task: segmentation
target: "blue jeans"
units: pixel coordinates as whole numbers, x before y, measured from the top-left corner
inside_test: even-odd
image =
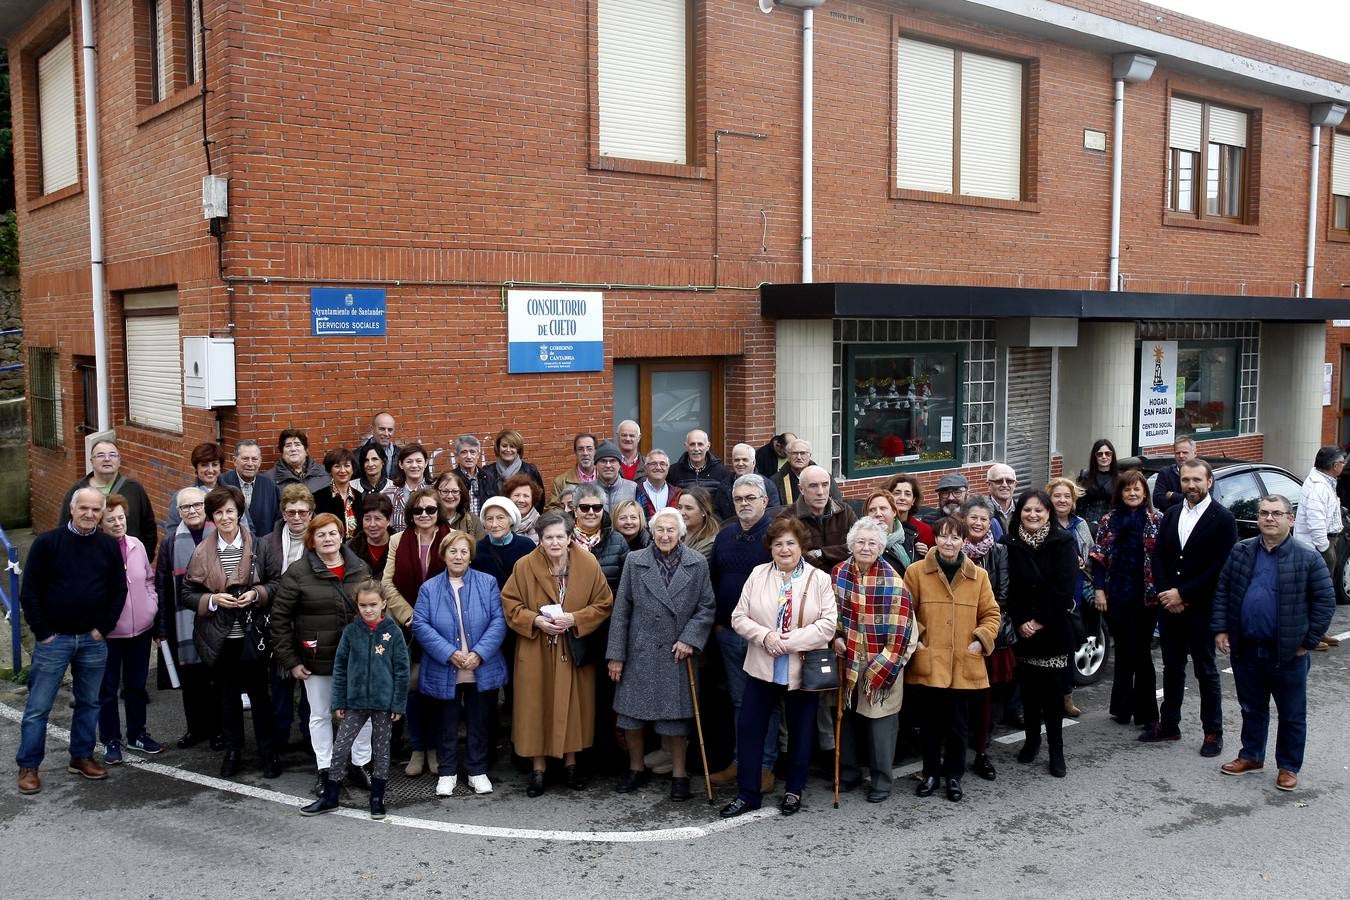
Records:
[[[488,718],[496,714],[497,689],[480,691],[475,683],[461,683],[456,686],[456,697],[444,699],[416,695],[427,704],[423,711],[427,716],[423,724],[437,736],[435,750],[439,774],[443,776],[456,776],[459,769],[458,738],[460,722],[464,722],[466,734],[466,750],[463,761],[463,767],[469,776],[484,775],[488,770],[489,733]]]
[[[1306,654],[1284,663],[1278,662],[1278,650],[1272,645],[1245,643],[1233,645],[1231,659],[1237,695],[1242,713],[1241,758],[1264,763],[1270,716],[1270,699],[1274,699],[1278,715],[1275,755],[1278,768],[1295,773],[1300,772],[1306,741],[1306,691],[1310,657]]]
[[[21,737],[16,762],[20,768],[38,768],[44,758],[47,723],[66,669],[71,668],[75,703],[69,748],[71,758],[92,758],[99,707],[98,699],[107,657],[107,644],[87,634],[58,634],[34,646],[28,684],[29,693],[21,726]]]
[[[150,630],[135,637],[106,639],[107,658],[99,696],[99,736],[104,743],[121,740],[121,725],[118,708],[119,687],[123,690],[126,715],[126,737],[128,741],[134,740],[146,732],[147,683],[153,634]]]
[[[714,633],[723,659],[727,685],[735,711],[739,716],[748,676],[743,669],[748,643],[730,627],[716,628]],[[769,714],[767,731],[763,744],[762,769],[772,769],[777,761],[779,742],[779,733],[781,714],[779,705],[775,705]]]

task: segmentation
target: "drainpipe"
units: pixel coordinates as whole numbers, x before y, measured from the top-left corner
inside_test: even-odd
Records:
[[[813,61],[814,9],[822,5],[826,0],[759,0],[759,8],[766,13],[771,13],[776,5],[802,9],[802,128],[801,171],[802,212],[801,256],[802,262],[801,283],[813,282],[813,187],[812,183],[813,161]]]
[[[95,27],[93,13],[93,0],[81,0],[82,77],[85,142],[86,193],[88,198],[91,278],[91,292],[96,370],[97,421],[99,433],[110,431],[111,423],[108,378],[109,367],[107,334],[105,318],[105,277],[102,223],[101,174],[98,143],[99,139],[97,100]]]
[[[1346,116],[1346,107],[1339,104],[1325,103],[1311,107],[1311,148],[1306,256],[1303,296],[1312,298],[1314,289],[1317,215],[1319,199],[1318,192],[1320,161],[1320,135],[1323,127],[1337,127]]]
[[[1141,83],[1150,79],[1157,61],[1152,58],[1135,53],[1116,54],[1112,61],[1112,73],[1114,81],[1112,151],[1110,240],[1108,290],[1120,291],[1119,252],[1123,138],[1124,128],[1124,87],[1126,83]]]

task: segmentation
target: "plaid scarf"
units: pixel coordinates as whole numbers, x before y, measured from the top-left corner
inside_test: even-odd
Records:
[[[874,704],[882,703],[898,678],[905,659],[911,626],[911,596],[893,567],[880,558],[866,573],[860,573],[851,558],[836,566],[833,572],[834,587],[838,603],[837,635],[843,639],[847,649],[845,665],[846,695],[851,699],[853,689],[862,678],[865,697]]]

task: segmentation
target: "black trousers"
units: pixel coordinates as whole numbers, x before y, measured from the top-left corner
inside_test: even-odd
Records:
[[[203,664],[179,664],[178,671],[180,680],[182,705],[188,731],[202,738],[212,738],[221,733],[220,724],[221,702],[215,683],[215,675],[211,668]]]
[[[972,701],[980,692],[976,690],[937,688],[921,685],[907,685],[906,690],[915,693],[918,698],[920,714],[920,733],[924,764],[924,774],[929,777],[943,777],[959,780],[965,772],[968,737],[968,712]]]
[[[1062,719],[1064,712],[1062,684],[1063,668],[1050,668],[1031,665],[1019,660],[1017,676],[1022,689],[1026,740],[1035,745],[1039,744],[1041,727],[1044,722],[1049,749],[1052,755],[1063,751],[1062,732]]]
[[[1209,627],[1210,609],[1207,605],[1199,608],[1191,607],[1180,613],[1161,612],[1160,617],[1160,641],[1164,665],[1164,696],[1160,714],[1160,723],[1163,728],[1172,729],[1179,727],[1186,680],[1188,656],[1193,664],[1200,694],[1200,711],[1203,730],[1208,734],[1223,734],[1220,679],[1216,663],[1214,639]]]
[[[267,657],[244,660],[242,656],[248,638],[226,638],[215,665],[215,671],[221,704],[221,726],[227,750],[242,751],[244,744],[244,731],[241,692],[249,696],[256,743],[259,755],[265,757],[274,753],[273,720],[269,695],[270,661]]]
[[[1107,619],[1114,643],[1115,664],[1109,710],[1111,716],[1123,719],[1133,718],[1136,724],[1144,726],[1157,722],[1159,715],[1156,693],[1156,676],[1151,649],[1153,632],[1157,622],[1158,608],[1145,606],[1141,601],[1129,601],[1108,608]]]

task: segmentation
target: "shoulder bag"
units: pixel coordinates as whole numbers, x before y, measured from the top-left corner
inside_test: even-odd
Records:
[[[838,689],[838,657],[828,645],[823,648],[800,652],[801,666],[800,691],[824,692]],[[798,607],[798,629],[802,628],[806,590]],[[814,568],[809,572],[806,582],[807,587],[818,573]]]

